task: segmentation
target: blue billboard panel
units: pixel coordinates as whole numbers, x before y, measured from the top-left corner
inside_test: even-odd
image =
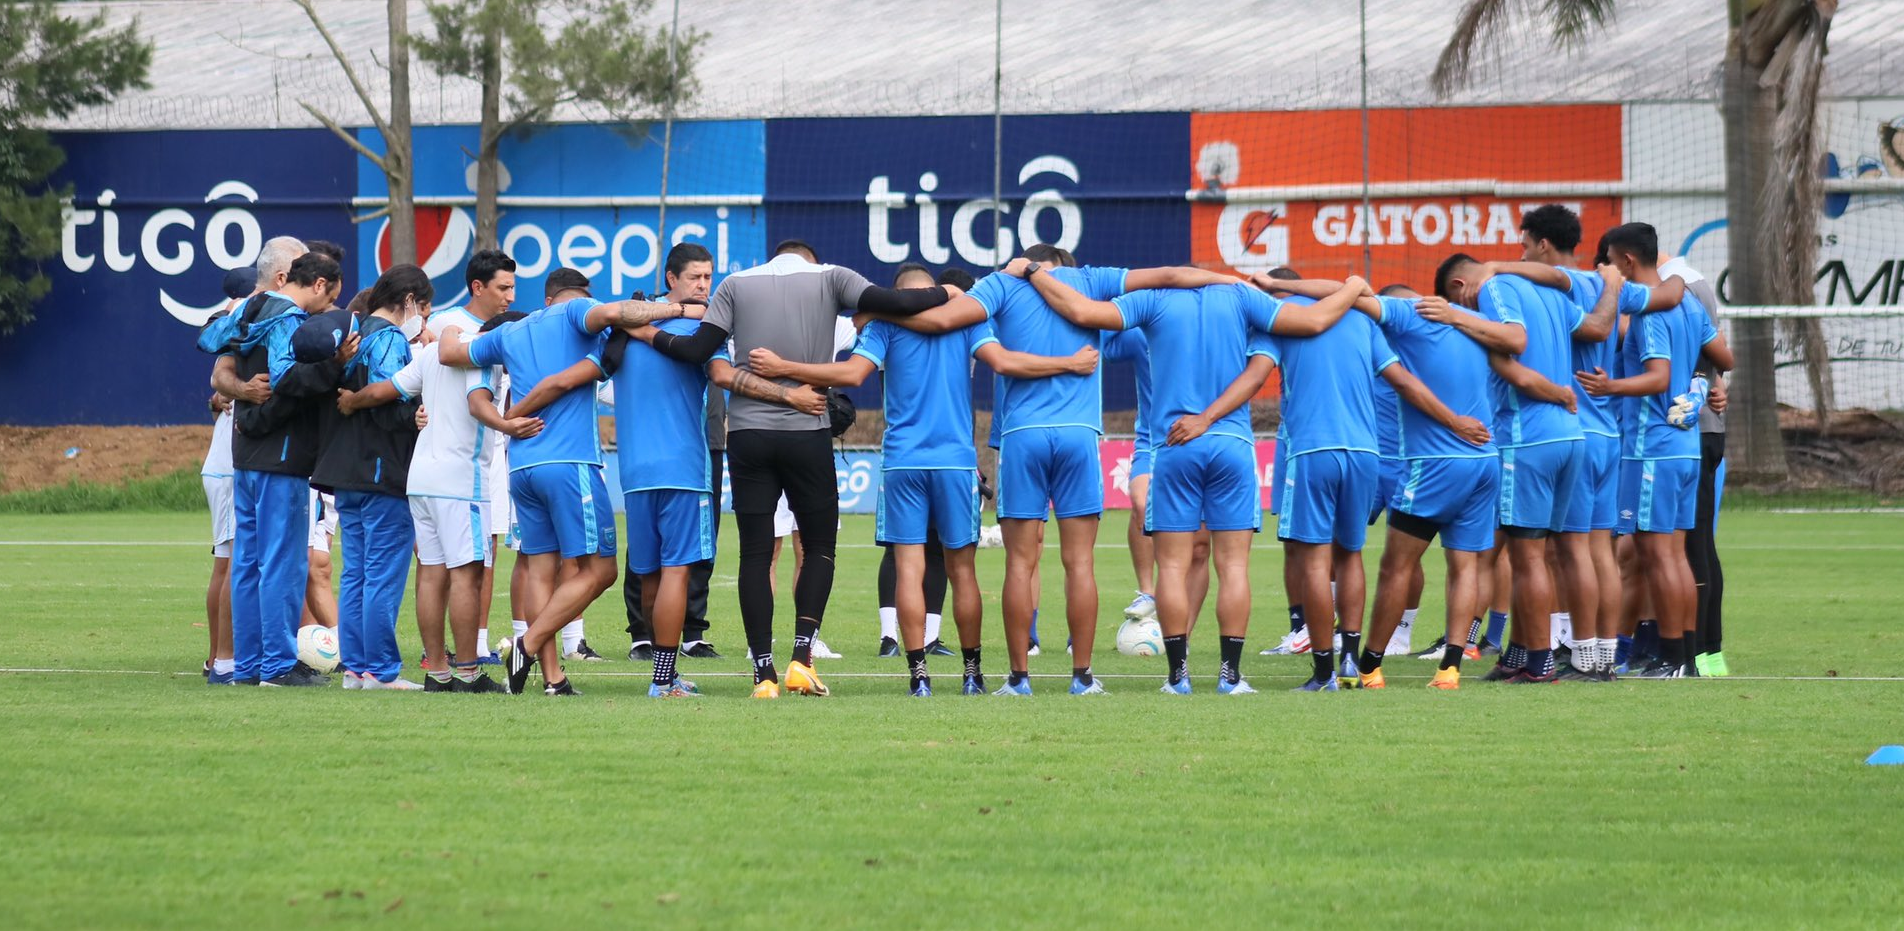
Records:
[[[541,307],[545,274],[558,267],[574,267],[590,277],[596,296],[605,299],[661,290],[660,267],[671,245],[686,241],[701,243],[715,256],[716,278],[764,259],[766,225],[761,205],[765,170],[765,129],[758,120],[676,123],[668,157],[666,232],[661,232],[662,126],[560,125],[505,137],[499,145],[501,201],[499,243],[518,263],[517,310]],[[414,130],[419,262],[437,287],[437,307],[455,306],[468,296],[461,272],[474,247],[477,126],[437,126]],[[357,240],[364,277],[373,278],[391,263],[387,221],[362,224]],[[367,170],[360,175],[358,196],[373,201],[388,195],[382,174]],[[382,141],[373,129],[359,132],[367,147],[382,151]]]
[[[67,213],[59,253],[46,264],[52,290],[36,309],[36,321],[0,340],[0,395],[13,400],[0,406],[0,422],[21,425],[87,424],[122,425],[206,422],[212,359],[193,346],[199,325],[225,304],[220,285],[226,270],[253,264],[264,240],[280,235],[351,242],[349,199],[355,183],[355,154],[325,130],[56,133],[68,159],[53,180],[72,186],[74,201]]]
[[[1052,243],[1072,251],[1087,265],[1141,267],[1188,262],[1190,246],[1190,210],[1182,192],[1191,173],[1188,113],[1005,117],[1003,123],[998,202],[994,203],[994,131],[991,117],[793,119],[768,122],[766,184],[769,240],[796,238],[812,243],[822,261],[854,268],[878,284],[890,284],[900,263],[920,262],[935,270],[955,264],[981,276],[1034,242]],[[1127,376],[1106,379],[1107,403],[1113,410],[1132,407],[1136,399]],[[882,403],[876,385],[849,392],[858,405],[874,407]],[[990,405],[989,375],[981,374],[974,391],[981,408]]]

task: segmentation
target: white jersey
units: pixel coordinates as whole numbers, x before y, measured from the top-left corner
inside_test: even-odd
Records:
[[[233,418],[231,408],[228,406],[215,420],[212,437],[201,470],[201,476],[213,478],[232,478],[234,473],[232,446],[233,434]]]
[[[430,419],[418,437],[408,474],[407,495],[414,497],[432,497],[485,502],[489,496],[489,468],[494,448],[491,432],[468,411],[467,396],[475,390],[491,388],[495,374],[492,368],[461,368],[440,363],[436,342],[420,350],[407,365],[393,377],[392,383],[405,400],[420,397]],[[431,314],[427,326],[440,336],[443,329],[453,323],[462,329],[465,341],[474,339],[482,322],[463,308]]]

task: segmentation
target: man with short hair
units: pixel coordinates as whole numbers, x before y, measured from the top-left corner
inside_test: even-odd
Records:
[[[1688,558],[1697,591],[1697,652],[1694,665],[1701,676],[1725,677],[1730,674],[1723,653],[1723,623],[1724,573],[1716,548],[1716,523],[1724,489],[1726,429],[1724,411],[1726,404],[1726,375],[1703,362],[1697,371],[1709,380],[1708,406],[1698,416],[1701,453],[1701,468],[1694,528],[1687,535]],[[1661,261],[1657,270],[1666,282],[1683,281],[1704,308],[1716,331],[1719,325],[1719,299],[1711,283],[1681,255]]]

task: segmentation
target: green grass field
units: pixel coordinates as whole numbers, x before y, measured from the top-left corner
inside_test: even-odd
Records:
[[[0,673],[0,903],[7,928],[322,927],[375,919],[420,926],[1100,927],[1359,924],[1381,927],[1564,926],[1897,926],[1904,861],[1904,768],[1863,765],[1875,746],[1904,742],[1904,635],[1896,586],[1904,556],[1904,516],[1727,514],[1720,531],[1728,578],[1728,679],[1427,691],[1428,663],[1395,658],[1386,692],[1291,696],[1309,660],[1256,657],[1284,628],[1279,552],[1265,544],[1254,563],[1257,626],[1244,670],[1265,695],[1217,697],[1213,624],[1198,631],[1191,664],[1199,693],[1185,700],[1156,695],[1162,661],[1117,657],[1107,643],[1131,580],[1122,548],[1097,550],[1104,602],[1098,666],[1114,695],[1078,700],[1061,693],[1069,662],[1059,647],[1034,660],[1035,699],[904,698],[900,662],[873,658],[875,548],[844,548],[825,638],[847,657],[827,664],[833,699],[749,702],[728,547],[716,579],[714,639],[732,658],[683,664],[708,695],[695,702],[649,702],[646,667],[626,662],[618,591],[589,612],[591,641],[615,661],[573,668],[582,699],[206,689],[196,672],[204,650],[205,520],[197,514],[0,515],[0,668],[94,671]],[[996,597],[1003,557],[983,551],[990,674],[1005,671]],[[1046,645],[1061,644],[1059,572],[1045,571]],[[1432,565],[1420,645],[1439,623],[1439,570]],[[844,543],[869,541],[870,519],[848,518]],[[1104,543],[1122,542],[1122,515],[1106,518]],[[406,656],[417,652],[409,614],[398,625]],[[939,661],[940,685],[956,686],[956,660]]]

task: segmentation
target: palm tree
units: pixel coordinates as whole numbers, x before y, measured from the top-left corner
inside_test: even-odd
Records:
[[[1723,82],[1729,254],[1728,290],[1733,304],[1811,304],[1817,256],[1817,227],[1823,190],[1818,171],[1818,108],[1828,30],[1839,0],[1727,0],[1730,21]],[[1749,480],[1781,481],[1788,473],[1777,416],[1774,370],[1775,321],[1741,319],[1734,328],[1740,375],[1733,382],[1729,473]],[[1562,49],[1576,47],[1613,18],[1617,0],[1468,0],[1457,14],[1455,31],[1439,58],[1430,83],[1443,97],[1468,83],[1473,52],[1517,13],[1545,22],[1553,42]],[[1790,335],[1803,354],[1819,430],[1825,430],[1834,400],[1827,349],[1819,320],[1785,321]]]

